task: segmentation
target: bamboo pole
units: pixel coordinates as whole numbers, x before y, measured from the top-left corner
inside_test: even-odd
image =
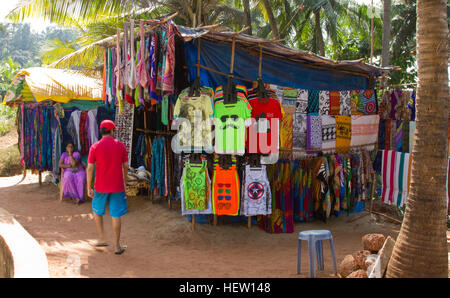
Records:
[[[400,224],[402,224],[402,221],[399,220],[389,216],[385,214],[373,211],[371,212],[374,214],[376,214],[387,218],[396,222]]]
[[[227,77],[231,74],[227,74],[216,70],[202,65],[196,64],[194,65],[197,66],[201,68],[205,69],[211,72],[216,73]],[[254,80],[251,80],[236,76],[233,75],[233,77],[239,80],[250,82],[254,82]]]
[[[364,148],[370,146],[375,146],[378,144],[376,143],[372,143],[370,144],[359,145],[340,147],[331,148],[321,149],[292,149],[282,148],[278,149],[279,151],[284,152],[318,152],[327,151],[325,152],[332,151],[349,149]]]

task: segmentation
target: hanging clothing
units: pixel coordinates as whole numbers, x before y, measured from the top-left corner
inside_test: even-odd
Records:
[[[401,100],[402,94],[402,90],[393,90],[391,94],[391,102],[390,107],[391,105],[390,115],[390,119],[393,120],[397,120],[396,117],[396,115],[398,104]]]
[[[408,153],[398,152],[391,150],[383,150],[382,179],[382,201],[387,204],[402,207],[406,202],[408,191],[411,160],[412,156]]]
[[[361,116],[351,116],[351,137],[350,146],[358,146],[363,145],[372,144],[376,143],[378,137],[379,119],[379,115],[365,115]],[[365,147],[368,150],[374,150],[374,145]]]
[[[319,91],[319,115],[329,115],[330,113],[330,98],[329,91]]]
[[[155,194],[162,196],[165,194],[165,165],[164,142],[164,137],[155,137],[152,144],[152,159],[151,176],[150,193]]]
[[[272,213],[271,208],[272,203],[271,198],[271,190],[265,166],[257,167],[252,167],[249,165],[245,165],[245,174],[241,192],[242,196],[241,211],[241,215],[249,216],[262,215],[268,215]]]
[[[116,87],[115,85],[116,90],[122,90],[123,88],[123,72],[124,66],[121,59],[120,37],[120,30],[121,29],[117,28],[117,32],[116,51],[116,60],[117,58],[116,65],[114,71],[114,73],[116,77]]]
[[[298,89],[298,94],[296,104],[296,113],[307,114],[308,112],[308,90],[300,89]]]
[[[287,107],[283,107],[285,113],[281,122],[280,135],[280,148],[291,149],[293,148],[293,126],[295,110],[290,107],[286,108]]]
[[[80,140],[81,152],[80,152],[82,156],[86,156],[89,152],[89,148],[88,129],[89,129],[87,124],[88,118],[88,111],[82,111],[80,115],[80,123],[79,132]]]
[[[331,153],[331,151],[326,151],[326,149],[331,149],[336,147],[336,121],[334,117],[333,116],[323,115],[322,117],[321,115],[322,127],[322,148],[324,152]]]
[[[97,109],[93,109],[88,111],[88,120],[87,125],[88,129],[88,133],[89,147],[98,141],[98,133],[99,127],[97,123]]]
[[[144,27],[145,23],[144,19],[139,21],[140,29],[140,48],[138,62],[136,68],[139,79],[140,86],[144,88],[148,88],[150,84],[150,74],[149,74],[146,66],[148,62],[148,54],[146,50],[146,41],[144,33],[145,33]]]
[[[308,114],[307,117],[307,149],[321,149],[322,147],[322,125],[321,116],[319,115],[312,115]]]
[[[252,153],[275,153],[279,147],[279,124],[283,117],[283,110],[278,100],[272,97],[268,97],[267,101],[255,97],[249,101],[251,108],[251,118],[253,119],[249,128],[248,127],[247,152]]]
[[[293,122],[292,144],[292,148],[296,149],[305,150],[307,147],[307,114],[303,114],[295,112]]]
[[[340,91],[340,115],[346,116],[350,116],[351,114],[351,108],[350,91]]]
[[[165,54],[165,66],[163,76],[162,92],[165,95],[174,93],[174,81],[175,59],[175,33],[173,24],[169,24],[168,28],[167,37],[167,42]]]
[[[339,115],[340,113],[340,92],[338,91],[329,91],[329,97],[330,115]]]
[[[352,128],[351,121],[352,121],[350,116],[343,116],[337,115],[335,116],[336,122],[336,147],[341,148],[350,146],[352,134]],[[338,149],[337,152],[344,152],[347,150],[343,149]]]
[[[80,129],[80,121],[81,111],[79,110],[73,110],[71,114],[67,127],[67,130],[71,137],[74,144],[74,150],[80,152],[81,150]]]
[[[319,91],[315,90],[309,90],[308,95],[308,106],[307,110],[308,114],[318,114],[319,112]]]
[[[215,141],[215,152],[219,154],[233,154],[242,155],[245,153],[246,133],[246,128],[249,124],[248,120],[251,118],[251,107],[248,103],[245,94],[242,100],[238,98],[235,104],[225,104],[223,100],[219,102],[215,102],[214,112],[216,136]],[[215,98],[219,96],[216,88],[216,93]]]
[[[176,151],[183,151],[190,152],[191,150],[198,151],[207,150],[212,151],[211,120],[214,114],[211,95],[212,89],[208,87],[201,87],[200,97],[188,97],[190,88],[184,89],[180,94],[174,108],[173,118],[185,119],[180,124],[179,135],[180,138],[177,143]],[[166,103],[168,106],[168,100],[166,96]]]
[[[206,160],[202,160],[200,164],[196,164],[190,163],[187,159],[183,172],[181,184],[182,194],[182,215],[191,214],[210,214],[212,213],[210,184]]]
[[[138,85],[139,81],[138,80],[136,67],[135,54],[136,54],[135,49],[134,28],[134,19],[131,19],[130,22],[130,55],[128,71],[129,72],[128,77],[128,87],[131,89],[135,89]]]
[[[236,159],[233,157],[232,162],[230,169],[225,169],[220,166],[217,157],[214,161],[213,191],[213,213],[219,215],[238,215],[240,198],[240,185],[239,178],[236,167]]]

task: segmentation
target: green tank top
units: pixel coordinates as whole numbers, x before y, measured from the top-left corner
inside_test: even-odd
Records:
[[[207,162],[203,159],[201,164],[190,164],[187,160],[185,167],[184,183],[185,205],[185,210],[204,210],[208,208],[208,188],[206,178]]]

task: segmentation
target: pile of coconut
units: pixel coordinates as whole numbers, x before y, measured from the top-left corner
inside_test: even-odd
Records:
[[[362,237],[362,243],[363,249],[352,254],[347,255],[339,265],[338,270],[339,276],[343,278],[379,278],[383,277],[385,271],[395,242],[391,237],[385,238],[385,236],[381,234],[367,234]]]

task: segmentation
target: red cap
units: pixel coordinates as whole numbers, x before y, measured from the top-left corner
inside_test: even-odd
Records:
[[[109,120],[105,120],[103,121],[102,121],[100,125],[100,129],[104,128],[104,131],[109,131],[113,129],[117,129],[117,127],[115,125],[113,121]]]

